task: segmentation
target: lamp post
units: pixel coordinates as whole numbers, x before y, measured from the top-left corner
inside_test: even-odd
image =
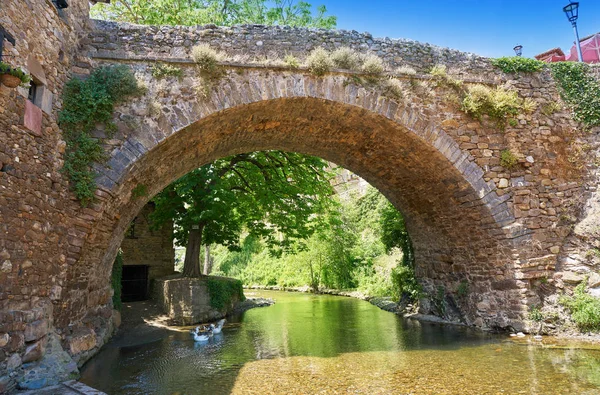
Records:
[[[563,11],[564,11],[568,19],[571,23],[575,32],[576,42],[575,42],[577,50],[579,62],[583,62],[583,58],[581,49],[577,26],[576,22],[578,18],[578,10],[579,2],[570,2],[567,6],[563,7]]]
[[[520,57],[522,54],[522,50],[523,46],[522,45],[518,45],[513,48],[513,49],[515,52],[516,56]]]

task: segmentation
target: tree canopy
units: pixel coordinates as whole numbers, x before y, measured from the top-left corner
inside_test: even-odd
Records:
[[[335,16],[327,15],[327,10],[324,5],[318,6],[314,14],[311,4],[304,1],[288,0],[112,0],[110,4],[99,3],[92,7],[91,16],[96,18],[141,24],[156,25],[192,25],[213,24],[225,26],[240,24],[250,24],[283,25],[301,27],[332,28],[336,26],[337,20]]]
[[[315,220],[325,209],[333,192],[329,179],[326,162],[318,158],[302,154],[277,151],[263,151],[236,155],[221,159],[193,171],[173,183],[154,198],[155,208],[151,218],[156,227],[171,219],[175,225],[175,236],[177,243],[186,247],[183,275],[200,276],[199,257],[201,244],[221,244],[235,250],[243,231],[263,238],[272,251],[288,250],[313,234],[320,222]]]

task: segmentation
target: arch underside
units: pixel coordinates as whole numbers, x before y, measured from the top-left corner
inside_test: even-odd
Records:
[[[131,191],[136,185],[145,184],[151,197],[173,181],[194,169],[221,157],[237,153],[274,149],[298,152],[314,155],[335,163],[358,174],[383,193],[403,214],[414,245],[418,276],[429,291],[434,293],[438,286],[452,292],[461,281],[469,281],[471,294],[461,309],[467,321],[482,325],[500,320],[505,323],[516,317],[509,313],[499,318],[498,312],[505,312],[499,304],[510,292],[516,292],[510,262],[511,245],[491,211],[483,202],[480,195],[448,159],[416,134],[390,119],[358,107],[315,98],[286,98],[257,102],[216,112],[174,133],[156,146],[132,165],[113,192],[114,197],[106,208],[103,221],[99,224],[95,242],[91,244],[85,261],[103,262],[94,267],[95,273],[91,275],[88,290],[100,290],[106,287],[115,253],[122,240],[125,228],[145,203],[144,199],[130,199]],[[101,291],[95,299],[103,300]]]

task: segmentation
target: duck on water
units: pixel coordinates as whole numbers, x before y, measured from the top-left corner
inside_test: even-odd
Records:
[[[218,321],[216,327],[214,324],[198,326],[190,332],[193,336],[195,341],[199,342],[203,341],[207,341],[215,334],[221,333],[223,326],[226,321],[224,318]]]

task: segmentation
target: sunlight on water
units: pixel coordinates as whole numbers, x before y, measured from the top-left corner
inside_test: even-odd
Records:
[[[317,393],[424,394],[600,394],[600,351],[549,348],[534,344],[515,344],[503,336],[492,336],[465,329],[422,324],[412,321],[405,321],[366,302],[349,298],[273,292],[260,292],[260,296],[276,298],[275,306],[251,310],[237,319],[233,318],[221,333],[206,343],[195,343],[188,333],[168,332],[163,338],[134,346],[110,344],[84,367],[82,381],[109,394],[310,394]]]

